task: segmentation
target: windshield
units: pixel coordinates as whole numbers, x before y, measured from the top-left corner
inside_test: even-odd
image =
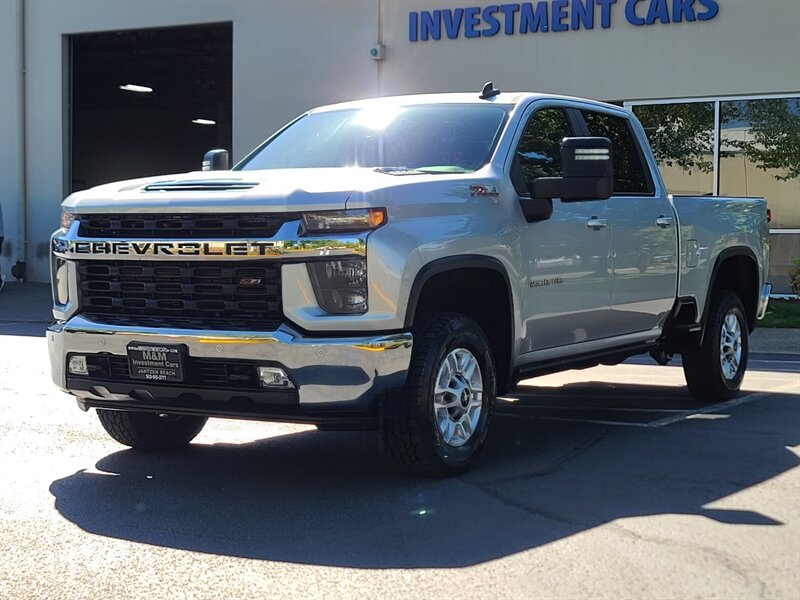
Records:
[[[383,106],[312,113],[300,118],[258,149],[235,169],[240,170],[342,167],[376,167],[437,173],[460,173],[473,171],[485,164],[506,119],[508,107],[494,105],[437,105]]]

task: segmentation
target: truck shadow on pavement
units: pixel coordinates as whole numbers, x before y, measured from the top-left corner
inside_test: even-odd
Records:
[[[443,480],[410,478],[393,473],[380,461],[377,437],[371,434],[306,431],[244,444],[196,445],[174,453],[152,454],[122,450],[100,459],[94,472],[80,471],[50,484],[58,513],[82,529],[93,534],[171,548],[270,561],[362,568],[462,567],[492,560],[559,540],[625,517],[656,515],[695,515],[728,524],[782,526],[772,516],[748,510],[745,498],[735,500],[741,510],[706,506],[797,467],[799,458],[789,449],[800,445],[800,415],[795,394],[759,395],[755,402],[727,407],[710,417],[686,420],[662,427],[649,426],[645,418],[660,420],[661,413],[639,418],[631,427],[569,420],[549,420],[546,407],[561,402],[577,418],[605,410],[631,418],[631,405],[675,413],[688,404],[683,388],[583,383],[556,388],[527,388],[515,394],[516,401],[499,407],[492,438],[477,468],[464,476]]]

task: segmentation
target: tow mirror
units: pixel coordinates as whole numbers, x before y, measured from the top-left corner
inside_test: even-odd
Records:
[[[563,139],[561,145],[562,177],[536,178],[531,184],[531,199],[550,199],[558,198],[563,201],[600,200],[608,199],[613,193],[613,157],[611,140],[603,137],[576,137]]]
[[[206,171],[229,170],[229,158],[228,151],[224,149],[214,149],[207,152],[204,156],[202,164],[202,171]]]

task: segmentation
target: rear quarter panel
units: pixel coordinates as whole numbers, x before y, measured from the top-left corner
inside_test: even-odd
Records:
[[[768,225],[766,219],[766,203],[764,199],[754,198],[673,196],[673,204],[678,216],[681,254],[680,261],[679,296],[695,297],[698,307],[698,320],[705,310],[714,269],[723,252],[730,250],[735,254],[752,254],[756,260],[759,277],[759,288],[765,282],[768,265],[769,250]]]

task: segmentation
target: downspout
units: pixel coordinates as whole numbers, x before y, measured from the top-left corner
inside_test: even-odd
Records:
[[[19,280],[24,280],[26,268],[27,240],[27,167],[26,144],[27,133],[26,110],[26,73],[25,30],[25,8],[26,0],[19,0],[19,9],[17,13],[18,37],[20,64],[18,75],[18,99],[19,113],[18,117],[21,131],[19,138],[19,179],[20,193],[18,214],[17,262],[12,269],[12,275]]]
[[[382,33],[382,0],[377,0],[378,17],[377,28],[377,42],[380,46],[383,44]],[[376,96],[382,96],[382,83],[381,79],[382,73],[382,60],[376,61],[377,67],[377,85]]]

